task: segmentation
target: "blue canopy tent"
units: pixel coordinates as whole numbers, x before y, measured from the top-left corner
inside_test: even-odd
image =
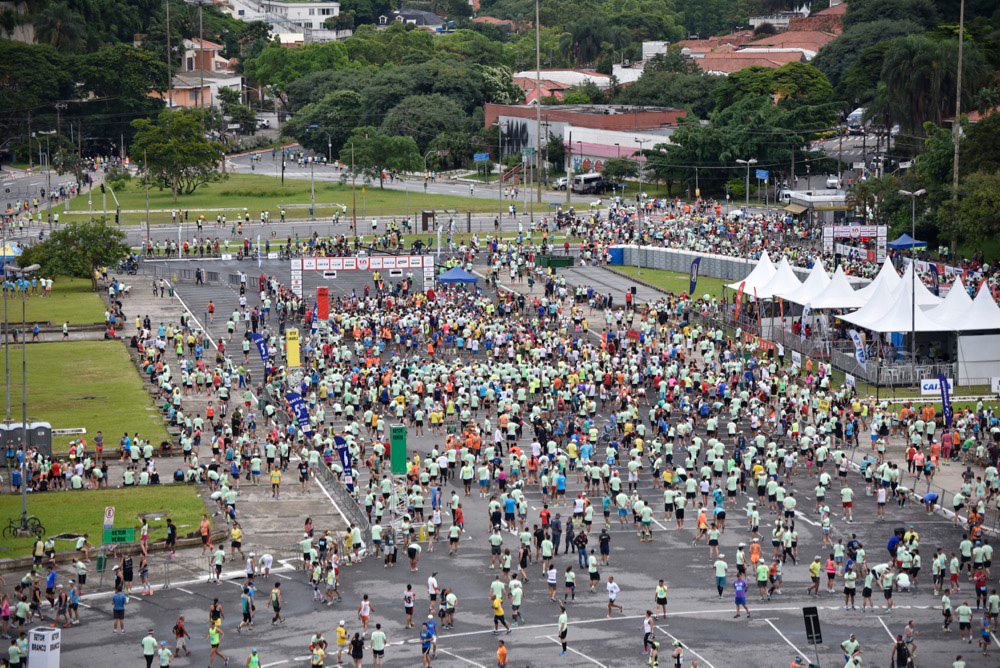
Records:
[[[923,248],[927,247],[927,242],[913,239],[910,235],[903,233],[900,237],[893,241],[887,243],[887,247],[894,250],[899,250],[917,248]]]
[[[442,283],[449,284],[473,284],[478,282],[478,278],[458,267],[455,267],[437,276],[436,280]]]
[[[23,251],[21,246],[19,244],[12,242],[7,242],[0,245],[0,274],[4,273],[3,267],[9,264],[16,264],[17,257],[21,255]]]

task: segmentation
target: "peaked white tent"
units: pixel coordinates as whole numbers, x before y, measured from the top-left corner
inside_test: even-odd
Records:
[[[786,257],[783,257],[773,277],[763,286],[757,287],[755,296],[759,299],[769,299],[779,293],[784,293],[793,291],[799,288],[802,284],[793,271]],[[746,294],[753,294],[753,293],[745,289]]]
[[[745,279],[728,285],[727,287],[733,290],[739,290],[741,284],[744,284],[744,293],[752,295],[755,288],[759,290],[763,286],[775,275],[776,269],[769,257],[767,251],[764,251],[755,267],[750,272]]]
[[[987,285],[984,284],[969,308],[961,317],[956,329],[960,331],[993,330],[1000,329],[1000,308],[996,303]]]
[[[927,312],[929,316],[943,324],[951,324],[953,329],[958,330],[963,324],[963,318],[971,306],[973,302],[960,278],[956,278],[954,284],[941,304]]]
[[[915,296],[918,307],[928,307],[940,305],[943,300],[932,293],[918,276],[913,281],[913,263],[909,263],[894,291],[894,295],[898,298],[905,292],[909,294],[912,290]]]
[[[862,326],[875,332],[935,332],[952,331],[956,328],[951,324],[942,324],[929,315],[919,304],[919,291],[917,295],[917,308],[912,307],[914,296],[909,287],[908,281],[904,281],[896,290],[896,298],[880,318]]]
[[[811,299],[812,310],[827,309],[837,309],[860,308],[865,305],[866,299],[853,289],[842,267],[838,266],[833,276],[823,292]]]
[[[874,280],[870,283],[857,291],[858,295],[867,300],[873,295],[881,284],[888,284],[888,287],[895,288],[901,280],[890,260],[886,258],[879,272]]]
[[[867,300],[860,309],[849,314],[841,316],[842,320],[866,329],[885,315],[894,302],[893,289],[888,281],[879,281],[873,293],[867,295]],[[856,294],[860,297],[861,289]]]
[[[821,261],[817,261],[814,265],[809,275],[806,279],[796,290],[778,292],[774,295],[788,301],[803,305],[811,303],[814,297],[819,296],[826,288],[829,284],[831,280],[824,267]]]

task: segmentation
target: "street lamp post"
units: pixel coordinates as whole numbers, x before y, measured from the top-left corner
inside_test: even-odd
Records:
[[[749,182],[750,166],[759,162],[754,157],[747,160],[739,159],[736,160],[737,163],[746,165],[745,197],[745,204],[746,208],[749,208]]]
[[[646,139],[634,138],[639,145],[639,150],[637,158],[638,189],[637,200],[637,219],[636,223],[637,227],[637,276],[641,276],[641,258],[642,236],[643,211],[642,192],[642,161],[641,163],[643,144],[653,140]]]
[[[26,304],[27,292],[22,290],[22,385],[21,392],[22,414],[22,438],[23,454],[20,465],[22,482],[21,489],[22,503],[21,522],[20,527],[23,531],[27,526],[27,459],[30,442],[30,432],[28,428],[27,417],[26,372]],[[3,271],[26,278],[39,269],[40,265],[35,264],[22,268],[12,265],[5,266]],[[6,308],[5,310],[5,329],[9,329],[9,324],[6,320]]]
[[[916,363],[916,346],[915,313],[916,308],[915,297],[915,288],[917,271],[915,251],[916,251],[915,240],[915,203],[917,198],[926,194],[925,188],[914,191],[899,190],[899,194],[911,198],[911,204],[911,306],[911,372],[913,376],[913,382],[917,384]]]

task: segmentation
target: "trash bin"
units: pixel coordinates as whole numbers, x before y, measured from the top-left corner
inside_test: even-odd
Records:
[[[96,562],[96,568],[97,572],[102,573],[106,570],[107,561],[107,557],[104,555],[98,555]]]
[[[168,288],[168,294],[170,298],[174,297],[174,289],[173,285],[170,285]]]

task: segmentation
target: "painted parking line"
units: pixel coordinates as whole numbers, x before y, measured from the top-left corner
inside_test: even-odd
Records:
[[[794,645],[778,628],[770,619],[763,619],[793,650],[795,650],[796,654],[802,657],[807,655]]]
[[[607,668],[606,665],[571,647],[567,646],[567,650],[582,657],[592,663],[602,668]],[[552,636],[544,636],[556,643],[561,645],[561,641],[557,638]]]
[[[661,626],[656,626],[655,628],[671,638],[675,641],[683,643],[682,645],[709,668],[714,668],[714,665],[703,656],[695,651],[694,649],[669,632]]]
[[[889,629],[881,617],[876,617],[889,636],[892,641],[895,643],[896,637]]]
[[[448,655],[468,664],[475,666],[478,668],[485,668],[487,667],[481,664],[465,658],[453,652],[444,649],[439,647],[438,652]]]

